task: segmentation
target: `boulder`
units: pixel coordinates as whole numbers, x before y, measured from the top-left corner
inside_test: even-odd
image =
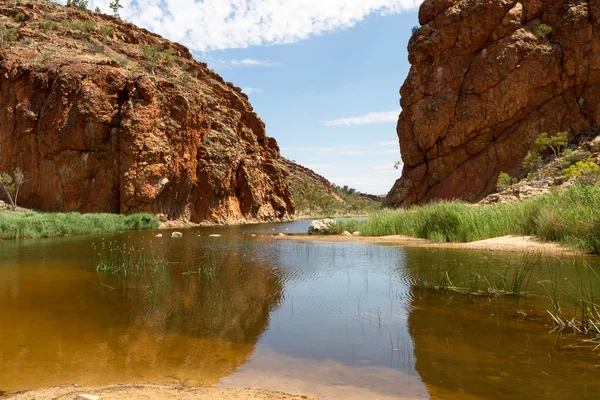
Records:
[[[171,234],[171,238],[179,238],[183,237],[183,234],[180,232],[174,232]]]
[[[358,231],[356,231],[352,233],[352,236],[360,236],[360,232]]]
[[[345,231],[340,235],[345,236],[352,236],[352,234],[350,232],[346,231]]]
[[[325,219],[319,220],[312,221],[309,227],[308,232],[309,235],[315,235],[332,234],[334,229],[336,225],[336,221],[331,219]]]

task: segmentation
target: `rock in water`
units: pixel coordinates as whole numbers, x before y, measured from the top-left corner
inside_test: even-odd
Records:
[[[309,227],[308,232],[309,235],[316,235],[329,234],[333,233],[334,228],[336,224],[335,220],[327,219],[319,220],[312,221]]]
[[[457,0],[425,0],[421,6],[419,16],[421,26],[413,35],[408,45],[411,70],[401,90],[402,111],[397,129],[404,166],[401,180],[397,181],[383,204],[398,207],[440,199],[458,198],[475,201],[493,190],[499,172],[512,173],[519,169],[523,159],[539,134],[545,132],[551,135],[565,131],[573,135],[600,127],[600,5],[599,1],[544,0],[510,1],[488,0],[471,1]]]
[[[294,213],[291,191],[286,181],[286,172],[277,166],[280,154],[277,142],[266,135],[265,125],[253,110],[245,93],[209,69],[205,63],[195,61],[188,49],[129,23],[103,14],[64,7],[53,2],[29,1],[16,2],[2,1],[0,5],[0,18],[12,21],[15,14],[21,12],[30,23],[12,25],[19,40],[34,40],[35,46],[22,46],[16,42],[2,46],[0,61],[0,164],[6,171],[20,167],[28,178],[19,195],[21,205],[43,211],[132,213],[147,212],[157,214],[161,219],[216,223],[288,220]],[[162,56],[151,74],[143,50],[150,46],[172,51],[170,64]],[[85,34],[61,26],[67,21],[73,24],[92,22],[96,28]],[[61,29],[42,30],[39,25],[49,14]],[[103,53],[91,56],[89,43],[102,43]],[[101,34],[105,27],[113,32],[110,39]]]
[[[172,238],[179,238],[183,237],[183,234],[180,232],[173,232],[171,235]]]
[[[164,236],[162,234],[158,234],[154,237],[158,238],[162,238]]]
[[[352,236],[352,234],[350,232],[346,231],[345,231],[340,235],[345,236]]]
[[[88,394],[79,394],[73,399],[76,400],[100,400],[101,398],[100,396]]]
[[[352,236],[360,236],[360,232],[358,231],[356,231],[352,233]]]

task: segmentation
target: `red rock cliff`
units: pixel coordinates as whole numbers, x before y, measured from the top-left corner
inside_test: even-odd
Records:
[[[539,133],[546,132],[550,134],[566,131],[573,135],[600,126],[600,0],[424,0],[419,13],[421,27],[412,37],[408,45],[411,70],[401,90],[402,113],[397,128],[404,165],[403,173],[388,195],[385,205],[397,207],[439,199],[459,198],[473,200],[491,192],[499,172],[515,172]]]
[[[278,165],[279,149],[275,140],[265,136],[265,127],[240,89],[224,81],[203,63],[195,62],[186,48],[112,17],[46,2],[2,1],[0,5],[0,28],[10,33],[9,40],[0,50],[0,165],[5,170],[21,167],[29,180],[22,188],[20,205],[48,211],[111,212],[130,213],[143,211],[157,214],[164,219],[219,222],[282,220],[293,214],[293,203],[284,171]]]

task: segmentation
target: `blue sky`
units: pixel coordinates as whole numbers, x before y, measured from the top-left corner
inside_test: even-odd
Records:
[[[204,61],[225,79],[243,88],[260,117],[266,122],[268,135],[276,138],[284,156],[310,168],[339,185],[348,185],[364,192],[386,194],[401,173],[392,167],[400,158],[398,141],[395,129],[397,117],[400,112],[399,89],[407,75],[409,67],[406,48],[413,26],[418,25],[417,9],[420,0],[147,0],[121,0],[123,18],[189,47],[197,60]],[[99,7],[107,13],[109,0],[90,0],[90,8]]]

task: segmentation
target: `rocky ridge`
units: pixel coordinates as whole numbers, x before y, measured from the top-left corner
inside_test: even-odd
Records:
[[[266,136],[265,127],[240,89],[226,82],[203,63],[195,61],[188,49],[114,17],[43,1],[0,2],[0,28],[3,39],[0,56],[0,167],[7,172],[19,166],[28,179],[20,194],[20,205],[45,211],[110,212],[122,213],[151,212],[166,220],[219,223],[286,220],[294,214],[294,206],[285,171],[279,164],[279,149],[275,140]]]
[[[458,198],[473,201],[481,198],[492,191],[501,172],[516,173],[520,168],[521,162],[539,134],[546,131],[549,135],[567,131],[572,137],[600,127],[600,0],[424,0],[419,13],[420,27],[415,30],[408,46],[411,71],[401,90],[402,111],[397,127],[404,166],[403,173],[386,198],[384,205],[398,207],[440,199]]]

